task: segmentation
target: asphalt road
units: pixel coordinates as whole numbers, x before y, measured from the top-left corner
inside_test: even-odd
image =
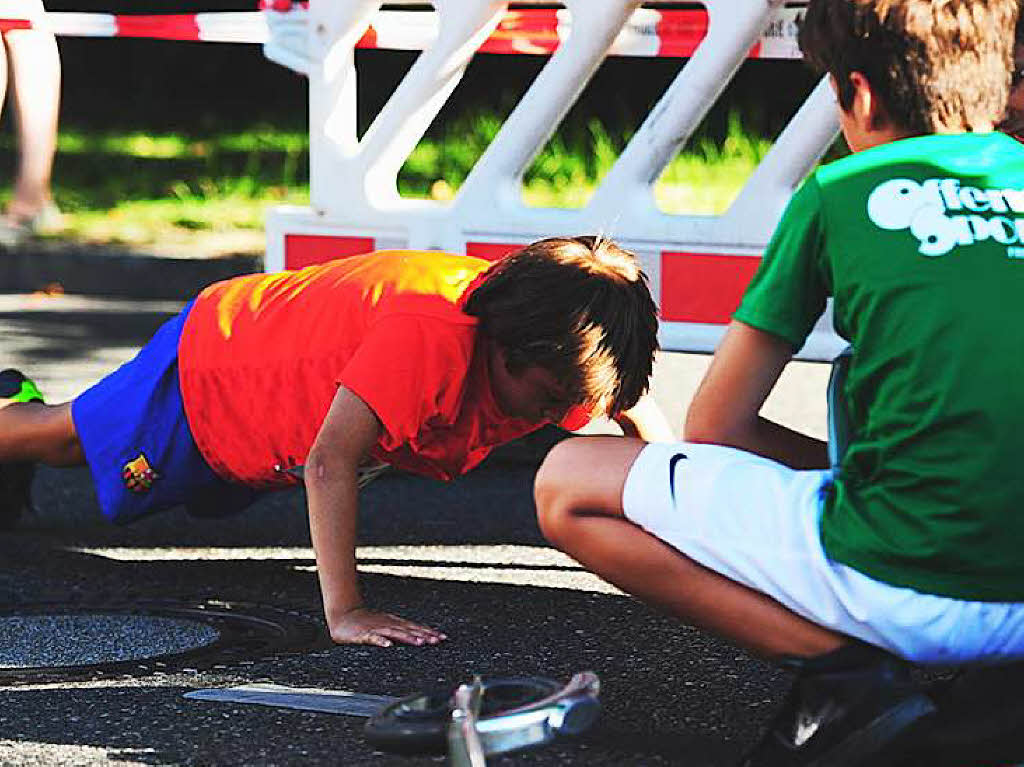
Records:
[[[788,684],[784,674],[713,637],[663,617],[603,583],[545,546],[534,520],[530,494],[533,466],[513,458],[447,485],[398,475],[384,476],[365,493],[360,528],[362,581],[369,603],[442,628],[450,638],[438,648],[321,647],[315,651],[267,658],[241,656],[195,669],[177,667],[84,677],[58,671],[36,682],[0,668],[0,764],[257,764],[415,765],[444,763],[437,757],[406,758],[376,752],[364,742],[360,718],[184,699],[189,690],[257,682],[397,695],[479,674],[531,674],[563,679],[586,668],[601,676],[604,713],[596,726],[581,739],[491,760],[495,765],[721,765],[731,763],[751,741]],[[196,520],[177,509],[122,528],[101,521],[86,470],[41,470],[35,486],[39,512],[15,532],[0,536],[0,604],[9,617],[43,602],[73,606],[155,600],[236,602],[288,611],[319,621],[318,595],[301,494],[296,492],[271,495],[240,516],[220,520]],[[0,296],[0,365],[24,367],[52,401],[71,397],[128,357],[180,304],[66,297]],[[809,363],[790,370],[767,409],[772,416],[820,435],[824,432],[824,387],[828,369]],[[663,355],[656,370],[654,394],[676,425],[707,362],[706,356]],[[110,645],[129,642],[110,629]],[[58,627],[49,641],[61,645]]]

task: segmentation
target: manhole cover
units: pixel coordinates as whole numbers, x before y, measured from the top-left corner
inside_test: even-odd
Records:
[[[187,603],[157,601],[125,603],[112,602],[70,605],[51,603],[20,605],[0,610],[0,683],[39,682],[52,679],[131,675],[233,664],[322,649],[331,645],[321,622],[304,614],[259,604],[210,602]]]
[[[213,627],[200,623],[146,615],[97,614],[93,615],[37,615],[0,618],[0,636],[5,638],[0,650],[0,668],[62,667],[145,659],[179,653],[204,647],[217,640],[221,634]]]

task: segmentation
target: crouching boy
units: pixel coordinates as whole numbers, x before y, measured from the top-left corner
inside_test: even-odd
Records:
[[[155,511],[183,504],[200,516],[242,509],[260,492],[304,483],[326,619],[334,641],[380,645],[436,643],[445,637],[441,632],[365,606],[357,584],[355,548],[358,473],[381,463],[439,479],[454,479],[480,463],[494,447],[550,423],[578,429],[594,414],[616,415],[627,431],[648,436],[663,427],[656,419],[630,416],[647,387],[656,346],[657,312],[635,257],[604,238],[572,237],[538,241],[496,263],[459,255],[411,251],[381,251],[292,272],[244,276],[211,285],[154,336],[137,357],[69,403],[46,406],[30,381],[15,370],[0,375],[0,479],[22,492],[4,497],[8,524],[25,502],[24,481],[34,461],[56,466],[89,465],[103,514],[114,522],[128,522]]]
[[[536,479],[540,526],[551,541],[609,581],[687,622],[696,623],[799,672],[793,691],[747,764],[869,764],[912,724],[919,733],[940,701],[912,682],[902,660],[939,664],[997,663],[1024,656],[1024,471],[1024,328],[1019,309],[1024,290],[1024,147],[993,129],[1007,101],[1017,0],[811,0],[799,37],[806,58],[829,75],[836,92],[841,128],[854,155],[817,170],[795,194],[689,408],[683,443],[657,446],[613,438],[564,441],[549,454]],[[853,429],[840,464],[831,472],[824,444],[764,419],[758,413],[790,357],[801,347],[829,297],[834,298],[834,327],[854,348],[842,396]],[[1017,704],[1017,751],[1021,751],[1021,709]]]

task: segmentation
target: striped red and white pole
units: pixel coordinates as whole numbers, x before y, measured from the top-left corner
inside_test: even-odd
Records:
[[[153,15],[52,12],[46,14],[48,24],[58,36],[145,38],[200,42],[267,43],[272,37],[267,15],[275,14],[275,23],[285,20],[304,25],[308,12],[308,3],[289,0],[260,0],[260,11]],[[609,55],[649,57],[689,57],[696,51],[707,32],[709,20],[706,10],[658,10],[637,9],[610,48]],[[551,54],[572,32],[572,15],[566,10],[531,8],[509,11],[490,37],[481,45],[480,52],[496,54]],[[423,50],[438,37],[437,15],[429,11],[380,10],[356,47],[367,49]],[[795,40],[800,8],[777,8],[766,30],[750,52],[750,58],[792,59],[801,57]],[[0,32],[31,27],[31,20],[17,16],[16,1],[0,0]]]

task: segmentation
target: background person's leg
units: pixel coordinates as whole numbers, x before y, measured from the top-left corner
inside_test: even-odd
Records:
[[[535,492],[541,530],[553,544],[617,587],[687,622],[701,626],[766,657],[796,656],[809,657],[831,652],[847,642],[848,638],[804,619],[767,596],[705,568],[623,517],[622,505],[623,487],[631,466],[646,443],[635,440],[596,437],[567,440],[552,449],[537,475]]]
[[[0,35],[0,108],[1,110],[5,102],[9,83],[9,68],[7,52],[6,39],[4,35]]]
[[[25,0],[36,7],[32,29],[11,30],[4,37],[9,73],[8,83],[13,96],[10,102],[13,107],[17,128],[19,159],[13,197],[6,211],[12,222],[31,225],[52,209],[50,181],[56,148],[61,82],[61,67],[56,40],[45,19],[41,1]]]

